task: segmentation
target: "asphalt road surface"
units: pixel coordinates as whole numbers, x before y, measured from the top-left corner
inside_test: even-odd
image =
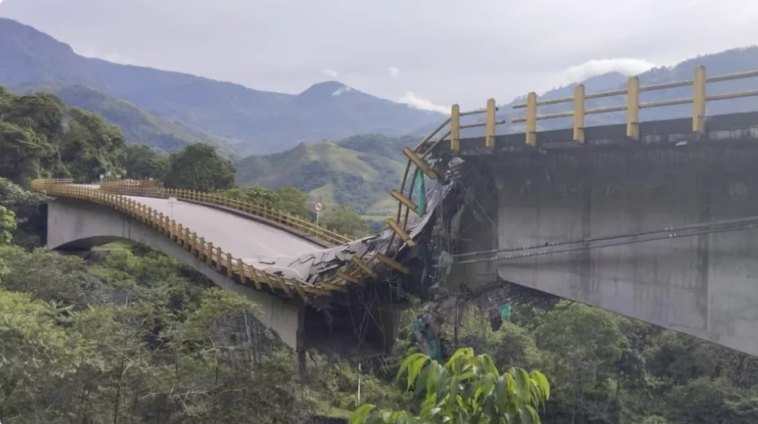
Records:
[[[286,257],[292,257],[323,250],[323,248],[292,234],[240,216],[217,209],[186,202],[177,201],[172,204],[166,199],[129,196],[134,200],[163,213],[197,234],[198,238],[205,237],[206,242],[211,242],[217,247],[221,247],[225,253],[231,253],[235,258],[250,259]]]

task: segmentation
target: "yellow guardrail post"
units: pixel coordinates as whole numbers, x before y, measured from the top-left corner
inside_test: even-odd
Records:
[[[242,259],[238,258],[237,261],[237,271],[240,277],[240,283],[245,285],[246,281],[246,276]]]
[[[450,147],[453,152],[460,152],[460,109],[458,104],[454,104],[451,108],[450,129],[451,132]]]
[[[261,290],[261,283],[260,283],[257,275],[256,274],[256,270],[252,265],[248,265],[248,270],[250,274],[251,278],[257,290]]]
[[[627,125],[626,132],[627,137],[638,140],[640,136],[639,131],[639,120],[640,98],[640,86],[638,77],[634,76],[629,78],[627,88],[627,117],[626,121]]]
[[[586,105],[585,100],[585,87],[580,84],[575,86],[574,95],[573,134],[574,140],[579,143],[584,143],[585,139],[584,126],[585,128],[585,109]]]
[[[705,66],[699,66],[695,68],[693,82],[693,97],[693,132],[704,134],[705,130],[706,102],[706,81]]]
[[[537,96],[535,92],[531,92],[527,95],[526,118],[526,132],[525,130],[526,144],[529,146],[536,146],[536,134],[537,128],[536,124],[537,120]]]
[[[497,108],[496,103],[494,99],[489,99],[487,102],[486,123],[485,148],[494,148],[495,144],[496,120],[496,116]]]

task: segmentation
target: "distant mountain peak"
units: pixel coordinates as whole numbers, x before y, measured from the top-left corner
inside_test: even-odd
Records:
[[[313,99],[318,98],[325,99],[329,97],[336,97],[353,92],[360,92],[353,88],[337,81],[325,81],[327,82],[316,83],[298,95],[301,98],[311,98]]]

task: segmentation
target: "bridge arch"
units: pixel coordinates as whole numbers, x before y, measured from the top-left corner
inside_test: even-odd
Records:
[[[237,283],[211,267],[178,244],[141,222],[107,207],[80,200],[60,197],[48,204],[48,226],[47,247],[51,249],[68,250],[86,249],[118,240],[128,240],[140,243],[162,252],[199,272],[220,287],[244,296],[258,306],[254,315],[264,325],[277,333],[285,344],[294,349],[298,348],[297,337],[299,308],[296,304],[267,293]]]

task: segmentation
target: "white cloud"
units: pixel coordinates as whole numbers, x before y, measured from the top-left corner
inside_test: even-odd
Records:
[[[596,59],[590,60],[582,64],[570,67],[564,71],[561,77],[561,81],[562,85],[578,82],[594,76],[612,72],[617,72],[629,76],[637,75],[646,71],[656,66],[655,64],[643,59],[627,58],[618,58],[614,59]]]
[[[83,56],[93,58],[98,58],[107,61],[120,64],[131,65],[135,64],[135,60],[118,52],[102,53],[98,51],[98,50],[91,46],[87,46],[81,50],[76,52]]]
[[[321,70],[322,73],[330,77],[335,78],[338,76],[338,72],[334,70],[326,68]]]
[[[123,55],[117,52],[106,54],[101,57],[102,59],[110,62],[128,65],[132,65],[135,64],[134,59]]]
[[[412,92],[408,91],[397,101],[400,103],[406,104],[414,108],[425,110],[433,111],[443,113],[450,113],[450,108],[434,104],[431,100],[423,98]]]
[[[387,68],[388,71],[392,77],[396,77],[400,72],[400,71],[397,67],[391,66]]]
[[[351,92],[352,90],[352,88],[347,86],[344,86],[344,85],[338,89],[331,94],[334,97],[340,96],[340,95]]]

